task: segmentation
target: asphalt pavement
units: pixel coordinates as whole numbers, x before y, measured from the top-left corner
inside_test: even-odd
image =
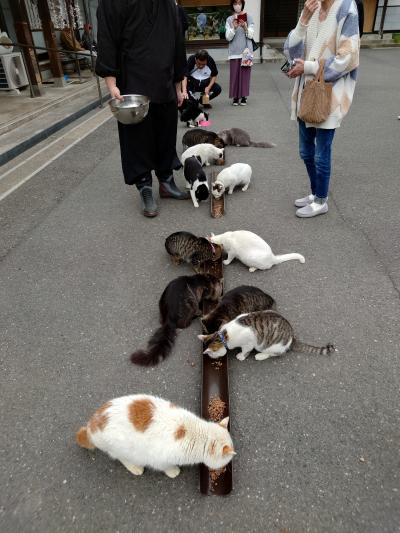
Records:
[[[227,213],[221,220],[211,219],[206,202],[196,210],[190,201],[160,200],[160,216],[151,220],[141,216],[138,192],[122,183],[116,125],[112,118],[0,203],[1,346],[0,529],[3,533],[48,532],[231,532],[314,533],[329,532],[392,533],[400,531],[399,379],[400,197],[399,143],[400,133],[400,49],[362,50],[360,76],[352,108],[336,135],[329,214],[312,219],[296,219],[293,199],[308,193],[306,172],[298,154],[297,125],[289,120],[290,81],[281,74],[278,63],[253,66],[251,94],[248,107],[231,107],[227,96],[228,66],[219,67],[223,93],[213,104],[211,119],[215,130],[236,126],[246,129],[254,140],[276,142],[276,149],[227,148],[227,163],[246,162],[253,166],[253,180],[248,192],[237,191],[227,199]],[[147,471],[137,478],[101,452],[88,452],[75,445],[74,434],[99,405],[114,397],[141,392],[159,395],[199,413],[201,378],[199,323],[180,333],[171,357],[151,370],[130,365],[128,354],[144,345],[158,323],[158,299],[169,280],[191,271],[186,266],[172,266],[164,249],[164,238],[178,229],[200,234],[247,228],[263,237],[277,254],[295,252],[305,255],[305,265],[292,261],[252,274],[238,261],[225,268],[226,290],[241,284],[254,284],[272,295],[301,340],[315,344],[335,343],[339,352],[327,357],[292,353],[266,362],[230,360],[231,430],[237,453],[233,464],[234,490],[227,498],[200,495],[198,468],[187,468],[173,481],[159,472]],[[180,124],[178,138],[187,130]]]

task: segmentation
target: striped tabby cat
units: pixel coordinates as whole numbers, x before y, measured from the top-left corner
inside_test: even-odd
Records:
[[[301,342],[295,339],[292,326],[285,318],[275,311],[265,310],[240,315],[220,328],[218,332],[210,335],[198,335],[199,339],[208,344],[207,349],[203,352],[213,358],[219,358],[225,355],[228,350],[240,347],[241,351],[236,356],[238,360],[243,361],[253,349],[258,350],[254,358],[259,361],[280,355],[290,350],[306,353],[325,355],[335,351],[334,345],[328,344],[323,347],[315,347]]]
[[[216,307],[209,313],[202,318],[202,323],[207,332],[211,333],[217,331],[224,324],[229,322],[241,314],[270,309],[275,308],[275,302],[273,298],[257,287],[243,285],[235,288],[227,292]]]
[[[225,144],[223,140],[219,137],[217,133],[199,128],[187,131],[184,135],[182,139],[182,143],[183,147],[190,147],[199,144],[207,143],[212,144],[218,148],[224,148]]]
[[[215,246],[207,239],[203,237],[197,237],[193,234],[185,231],[179,231],[181,232],[176,232],[167,237],[165,243],[166,250],[171,257],[172,262],[179,264],[182,262],[186,262],[192,265],[195,271],[198,272],[202,263],[209,260],[217,260],[221,254],[221,249],[219,246]]]

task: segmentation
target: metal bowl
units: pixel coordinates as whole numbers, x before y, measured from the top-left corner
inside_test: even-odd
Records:
[[[109,101],[110,109],[119,122],[126,125],[135,124],[142,122],[148,113],[150,101],[147,96],[130,94],[131,95],[122,95],[124,100],[122,102],[114,98]]]

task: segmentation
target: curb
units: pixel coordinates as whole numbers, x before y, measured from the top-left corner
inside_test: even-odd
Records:
[[[0,166],[4,165],[24,152],[63,128],[99,106],[99,101],[98,99],[86,105],[83,108],[68,115],[66,117],[37,133],[30,138],[16,145],[12,148],[0,155]],[[107,95],[102,97],[102,103],[107,102],[111,97]]]

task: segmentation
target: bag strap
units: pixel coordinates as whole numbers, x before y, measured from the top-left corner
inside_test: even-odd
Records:
[[[324,82],[324,69],[325,59],[320,59],[319,62],[319,66],[320,64],[316,77],[316,81],[320,82]]]

